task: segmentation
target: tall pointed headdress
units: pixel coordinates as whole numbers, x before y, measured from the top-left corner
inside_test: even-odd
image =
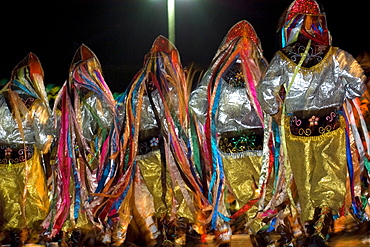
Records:
[[[235,24],[228,32],[221,45],[222,46],[228,43],[232,40],[238,37],[243,37],[248,38],[253,41],[254,44],[261,50],[262,50],[260,39],[258,37],[253,27],[248,21],[244,20],[242,20]]]
[[[320,44],[327,45],[331,45],[331,37],[327,27],[326,17],[325,13],[318,3],[314,0],[294,0],[283,15],[283,22],[281,26],[281,46],[284,47],[298,40],[299,35],[303,35],[303,36],[312,40]]]
[[[319,4],[314,0],[294,0],[296,1],[292,2],[288,9],[286,17],[286,22],[290,20],[298,14],[315,15],[322,15],[323,13],[320,8]]]

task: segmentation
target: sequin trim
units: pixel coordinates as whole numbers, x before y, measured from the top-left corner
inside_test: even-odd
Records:
[[[243,133],[239,135],[238,136],[235,132],[236,135],[232,136],[228,136],[222,135],[219,141],[219,149],[225,153],[237,153],[246,151],[261,150],[263,149],[263,132],[251,130],[247,130],[249,131],[243,131]]]

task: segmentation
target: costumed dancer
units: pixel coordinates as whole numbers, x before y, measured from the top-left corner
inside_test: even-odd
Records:
[[[154,42],[150,52],[146,55],[143,68],[135,76],[132,82],[123,95],[118,99],[117,110],[122,121],[121,126],[119,160],[118,166],[120,171],[100,190],[108,196],[96,213],[102,220],[106,218],[114,219],[110,225],[112,229],[114,245],[134,243],[149,246],[153,246],[177,244],[184,245],[191,239],[185,237],[198,237],[202,230],[201,219],[207,201],[202,195],[200,182],[192,169],[191,158],[188,148],[188,118],[187,101],[190,94],[184,70],[181,65],[177,49],[164,36],[159,36]]]
[[[46,155],[49,151],[54,135],[52,116],[44,85],[44,73],[40,62],[35,54],[31,53],[15,67],[11,75],[11,79],[0,92],[0,218],[1,235],[6,238],[0,240],[2,244],[10,243],[14,246],[20,246],[24,243],[35,243],[39,241],[39,237],[42,232],[41,224],[49,211],[49,199],[46,178],[46,174],[49,164],[46,163]]]
[[[263,205],[267,184],[271,173],[273,157],[269,157],[272,150],[271,122],[269,116],[265,117],[257,99],[256,86],[263,77],[267,68],[267,62],[262,53],[262,49],[259,38],[250,23],[244,20],[234,25],[229,31],[220,46],[208,69],[197,88],[191,94],[190,106],[198,121],[196,125],[201,136],[203,162],[206,167],[204,177],[208,179],[209,200],[215,208],[211,223],[211,229],[215,229],[215,239],[218,243],[227,245],[230,241],[231,236],[230,219],[237,219],[241,215],[245,215],[242,220],[253,234],[263,226],[262,221],[255,218],[259,207]]]
[[[94,219],[93,207],[90,200],[97,187],[102,172],[101,163],[105,158],[107,141],[115,116],[115,100],[103,77],[100,62],[94,53],[86,45],[81,45],[76,52],[70,66],[69,77],[60,90],[54,105],[55,126],[58,132],[58,138],[53,149],[54,156],[53,173],[51,210],[43,225],[45,229],[45,235],[51,238],[57,237],[61,240],[68,242],[73,246],[84,244],[94,245],[97,232],[101,231],[103,224]]]
[[[331,46],[331,39],[326,23],[325,14],[315,0],[296,0],[289,7],[284,17],[281,30],[282,44],[282,49],[276,53],[271,62],[265,77],[258,87],[258,98],[264,111],[275,118],[277,122],[281,124],[282,158],[284,163],[286,187],[291,204],[298,207],[301,220],[307,225],[308,246],[327,246],[327,242],[331,229],[334,215],[345,213],[351,213],[357,217],[363,217],[361,206],[358,202],[360,194],[359,180],[358,176],[365,159],[366,146],[362,146],[357,127],[353,121],[353,110],[357,108],[355,99],[363,94],[365,87],[364,83],[366,79],[360,66],[350,54],[336,47]],[[345,186],[349,177],[349,189]],[[368,139],[368,135],[364,134],[363,138]],[[293,190],[297,195],[293,197]],[[296,189],[292,190],[292,184]]]

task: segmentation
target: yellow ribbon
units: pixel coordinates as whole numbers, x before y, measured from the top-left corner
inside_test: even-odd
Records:
[[[292,173],[290,165],[288,160],[287,153],[287,149],[285,141],[285,130],[284,126],[285,117],[281,117],[281,121],[280,125],[282,130],[281,132],[282,140],[283,140],[282,145],[283,149],[284,157],[283,156],[284,161],[286,181],[290,181],[290,178]],[[305,49],[304,53],[301,53],[301,58],[298,64],[295,68],[294,73],[286,91],[287,96],[292,86],[296,76],[303,63],[307,56],[309,49],[311,45],[311,40],[310,38]],[[296,208],[295,202],[294,202],[291,189],[288,185],[286,188],[287,193],[292,205]],[[285,104],[283,101],[282,106],[282,112],[285,116]]]

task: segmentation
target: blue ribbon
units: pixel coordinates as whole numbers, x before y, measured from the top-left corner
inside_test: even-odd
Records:
[[[346,138],[346,151],[347,163],[350,181],[351,191],[352,203],[351,208],[355,216],[356,215],[359,219],[363,219],[363,216],[360,209],[359,209],[357,203],[356,205],[355,195],[353,194],[354,180],[354,175],[353,162],[351,152],[349,134],[346,128],[345,136]],[[349,123],[347,116],[342,111],[338,111],[338,113],[342,115],[345,119],[347,127],[348,126],[350,126]]]
[[[29,92],[28,88],[25,87],[27,86],[25,86],[20,82],[14,79],[13,80],[13,84],[18,87],[25,92],[35,98],[39,99],[40,97],[37,95],[36,95],[30,91]]]
[[[275,121],[272,121],[272,127],[275,139],[274,156],[274,162],[275,176],[274,185],[274,189],[276,189],[277,184],[278,180],[279,162],[280,151],[281,139],[280,133],[279,126]]]

